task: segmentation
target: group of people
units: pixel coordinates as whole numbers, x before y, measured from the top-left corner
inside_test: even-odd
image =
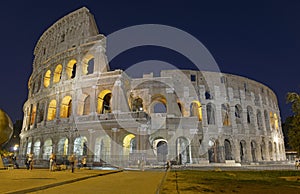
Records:
[[[50,171],[54,171],[56,167],[56,156],[53,152],[50,156],[49,161],[49,169]],[[71,154],[68,158],[68,164],[69,164],[71,168],[71,172],[74,173],[74,171],[76,163],[76,158],[75,154]],[[87,160],[86,156],[83,156],[81,161],[81,165],[82,167],[86,167],[87,165]]]
[[[31,153],[29,154],[27,154],[26,157],[25,161],[26,169],[29,170],[29,169],[32,170],[33,168],[33,154]]]

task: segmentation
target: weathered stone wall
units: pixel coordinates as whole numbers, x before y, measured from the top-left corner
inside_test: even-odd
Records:
[[[89,155],[89,162],[98,163],[103,161],[124,166],[134,164],[139,160],[144,160],[148,163],[155,164],[169,160],[174,160],[179,164],[192,163],[233,161],[244,163],[278,161],[285,161],[285,152],[278,105],[276,96],[270,88],[262,84],[244,77],[216,72],[211,72],[188,70],[162,70],[160,77],[153,77],[153,73],[145,75],[141,78],[131,78],[121,70],[110,71],[105,52],[105,36],[99,35],[93,17],[86,8],[82,8],[64,17],[51,26],[41,37],[36,46],[34,53],[33,71],[28,84],[29,91],[27,100],[24,104],[24,119],[21,137],[21,154],[34,153],[37,160],[41,163],[48,158],[51,152],[55,152],[58,156],[62,157],[75,152],[78,156]]]

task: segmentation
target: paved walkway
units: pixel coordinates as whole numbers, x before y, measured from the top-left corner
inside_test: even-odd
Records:
[[[35,169],[31,170],[21,169],[15,169],[11,170],[0,170],[0,183],[1,181],[0,193],[20,194],[27,193],[62,193],[73,193],[71,194],[80,193],[131,193],[129,194],[138,193],[156,193],[156,191],[160,185],[166,172],[162,171],[132,171],[110,170],[76,170],[74,174],[69,171],[62,171],[50,172],[46,169]]]

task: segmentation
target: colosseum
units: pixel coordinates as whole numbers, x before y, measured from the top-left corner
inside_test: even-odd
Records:
[[[106,37],[99,33],[94,17],[87,8],[83,7],[65,16],[57,21],[42,34],[36,45],[34,52],[33,70],[28,83],[28,98],[23,106],[24,116],[22,131],[20,135],[20,155],[24,156],[33,152],[36,165],[46,165],[51,153],[56,153],[58,160],[62,161],[74,152],[78,159],[84,156],[88,157],[88,165],[93,166],[109,164],[125,167],[144,161],[148,165],[162,165],[168,160],[179,165],[242,164],[255,164],[282,161],[286,159],[280,116],[277,99],[273,91],[265,85],[241,76],[217,72],[189,70],[162,70],[159,76],[155,76],[151,73],[147,73],[137,78],[130,76],[123,70],[110,70],[106,53]]]

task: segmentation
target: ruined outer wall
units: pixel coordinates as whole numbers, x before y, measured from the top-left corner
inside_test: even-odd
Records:
[[[38,151],[34,144],[42,149],[36,158],[47,159],[46,141],[51,140],[51,151],[60,152],[59,145],[61,140],[68,139],[68,155],[73,151],[75,140],[79,136],[87,138],[90,156],[97,153],[96,144],[97,139],[109,136],[113,141],[122,146],[125,137],[129,134],[140,130],[140,125],[145,127],[151,131],[149,137],[139,138],[141,148],[150,150],[158,144],[157,139],[162,137],[168,144],[168,159],[178,158],[178,143],[180,138],[189,143],[186,163],[200,163],[202,159],[212,162],[224,162],[228,160],[247,163],[251,162],[274,161],[285,160],[283,137],[281,126],[279,109],[276,96],[272,90],[266,86],[253,80],[231,74],[186,70],[163,70],[160,77],[155,77],[148,75],[141,78],[133,79],[126,75],[122,70],[110,71],[105,54],[105,37],[99,33],[93,17],[86,8],[82,8],[64,17],[51,26],[41,37],[36,46],[34,53],[33,71],[28,84],[29,89],[28,98],[23,107],[24,115],[23,127],[21,135],[21,154]],[[129,151],[123,148],[117,148],[111,141],[105,140],[109,149],[108,158],[119,153]],[[153,110],[156,102],[162,102],[166,107],[166,113],[158,114]],[[143,104],[140,111],[133,110],[132,97],[142,99]],[[103,98],[108,94],[112,94],[111,99],[107,100],[111,109],[107,112],[103,111]],[[192,106],[193,102],[198,102],[201,113],[198,117],[192,114]],[[123,126],[121,126],[117,117],[122,118]],[[105,131],[100,131],[99,122]],[[134,124],[133,120],[140,120]]]

